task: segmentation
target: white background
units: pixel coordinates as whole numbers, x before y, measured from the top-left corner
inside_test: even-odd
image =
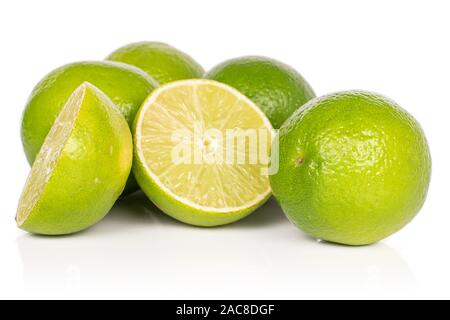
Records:
[[[147,1],[20,1],[0,1],[0,73],[1,129],[0,292],[0,298],[267,298],[450,298],[450,207],[450,143],[450,80],[450,1],[360,1],[263,1],[182,1],[167,0]],[[159,213],[139,194],[118,205],[104,221],[88,231],[70,237],[50,238],[31,236],[17,229],[14,220],[17,201],[29,170],[20,141],[20,118],[27,98],[36,82],[55,67],[78,60],[102,59],[116,48],[128,43],[143,40],[155,40],[167,42],[189,53],[207,69],[228,58],[252,54],[274,57],[297,68],[320,95],[345,89],[363,89],[380,92],[394,99],[419,120],[428,136],[433,158],[433,178],[427,203],[417,218],[401,232],[374,246],[353,248],[318,243],[306,237],[286,220],[273,201],[248,219],[227,227],[208,229],[190,227],[172,220]]]

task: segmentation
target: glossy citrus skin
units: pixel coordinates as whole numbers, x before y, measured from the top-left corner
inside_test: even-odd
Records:
[[[120,110],[131,127],[135,116],[141,104],[154,88],[158,85],[156,81],[139,69],[125,64],[113,62],[80,62],[64,66],[53,71],[46,76],[34,88],[25,108],[23,115],[21,131],[23,145],[28,161],[32,164],[56,118],[69,97],[76,88],[86,81],[90,82],[108,95]],[[132,178],[125,192],[131,192],[137,190],[137,185]]]
[[[191,57],[185,53],[167,44],[159,42],[140,42],[127,45],[115,51],[106,58],[109,60],[123,62],[137,67],[143,70],[157,80],[161,85],[173,81],[186,79],[201,78],[204,73],[204,69]]]
[[[290,220],[305,232],[313,237],[327,241],[350,245],[367,245],[383,239],[398,231],[411,221],[423,206],[429,186],[431,173],[431,158],[427,142],[421,127],[414,118],[392,101],[378,94],[360,91],[350,91],[330,95],[312,100],[291,116],[279,131],[279,172],[270,178],[273,193]],[[272,161],[276,161],[274,155]]]
[[[207,78],[212,79],[229,85],[235,88],[253,101],[259,106],[269,119],[275,129],[278,129],[291,114],[305,103],[316,96],[313,89],[297,71],[285,64],[269,58],[252,56],[238,58],[226,61],[215,67],[204,76]]]
[[[83,84],[80,88],[84,93],[82,104],[73,128],[48,182],[26,221],[19,227],[29,232],[47,235],[60,235],[73,233],[86,229],[101,220],[109,211],[123,190],[131,169],[132,161],[132,136],[126,121],[108,97],[90,84]]]

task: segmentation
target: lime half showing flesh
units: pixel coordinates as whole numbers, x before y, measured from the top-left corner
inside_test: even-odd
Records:
[[[216,226],[234,222],[248,215],[265,202],[271,193],[267,172],[268,160],[273,133],[273,129],[269,121],[256,105],[236,90],[226,85],[210,80],[185,80],[168,84],[156,90],[144,103],[135,120],[134,133],[135,153],[133,171],[141,188],[154,203],[167,214],[183,222],[199,226]]]

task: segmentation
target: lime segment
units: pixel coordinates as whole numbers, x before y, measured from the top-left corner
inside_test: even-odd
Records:
[[[131,134],[125,119],[109,98],[98,89],[89,83],[84,83],[72,94],[51,129],[35,161],[21,197],[16,218],[19,227],[33,233],[55,235],[74,233],[90,227],[104,217],[122,192],[131,168],[132,156],[132,143]]]

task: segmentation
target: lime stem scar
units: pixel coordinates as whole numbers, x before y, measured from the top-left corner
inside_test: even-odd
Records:
[[[303,165],[305,162],[305,160],[302,156],[300,159],[299,157],[296,161],[296,164],[299,166]]]

